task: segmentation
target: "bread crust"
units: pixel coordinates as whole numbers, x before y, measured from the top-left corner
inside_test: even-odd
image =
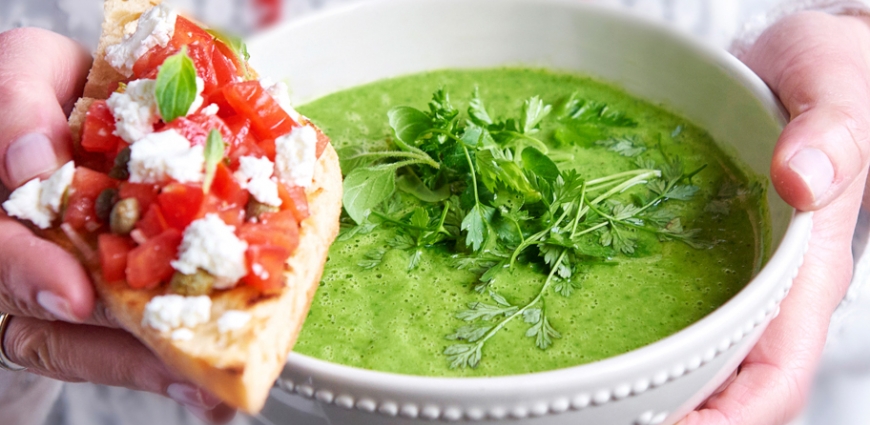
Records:
[[[285,275],[286,286],[277,293],[265,294],[250,287],[242,286],[212,294],[211,322],[195,328],[193,340],[173,341],[168,334],[142,325],[144,307],[153,297],[167,293],[165,286],[152,290],[136,290],[121,282],[111,284],[104,281],[99,267],[89,267],[98,294],[120,325],[137,337],[169,366],[193,383],[206,389],[232,406],[250,413],[261,411],[273,383],[279,375],[296,340],[320,280],[329,247],[337,235],[341,208],[342,184],[337,152],[328,144],[317,163],[312,186],[307,191],[310,217],[301,223],[299,247],[288,260]],[[125,78],[105,61],[106,47],[121,41],[124,35],[135,30],[135,22],[143,12],[158,4],[160,0],[107,0],[104,5],[105,17],[101,39],[82,99],[78,101],[69,119],[74,141],[78,147],[88,107],[96,100],[108,98],[110,87]],[[217,321],[228,310],[241,310],[251,314],[251,320],[241,328],[225,333],[218,332]],[[68,249],[72,249],[70,243],[62,243]]]

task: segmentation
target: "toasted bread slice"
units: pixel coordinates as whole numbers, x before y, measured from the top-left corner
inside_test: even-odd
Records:
[[[289,260],[285,275],[286,287],[276,294],[264,294],[250,287],[240,287],[212,294],[211,321],[196,328],[193,340],[174,341],[166,334],[142,325],[144,307],[153,297],[165,294],[167,289],[136,290],[123,283],[109,284],[103,280],[98,267],[90,267],[98,295],[123,327],[137,337],[168,365],[194,383],[208,390],[229,404],[247,412],[257,412],[262,408],[274,381],[280,373],[298,335],[321,277],[329,246],[338,233],[342,186],[338,158],[334,149],[329,144],[317,162],[313,183],[307,192],[311,216],[301,223],[299,247]],[[105,61],[106,46],[120,42],[125,34],[134,32],[136,21],[142,13],[157,4],[159,0],[106,0],[103,33],[85,89],[85,97],[79,100],[69,120],[74,140],[78,146],[88,107],[97,99],[106,99],[110,86],[125,79]],[[226,333],[219,332],[216,319],[229,310],[241,310],[251,314],[252,318],[243,328]]]

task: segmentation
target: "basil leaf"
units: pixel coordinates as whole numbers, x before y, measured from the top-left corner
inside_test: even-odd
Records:
[[[371,212],[372,209],[390,197],[394,193],[396,185],[395,178],[395,169],[389,168],[367,168],[356,168],[347,175],[344,181],[343,206],[350,217],[358,224],[362,224]]]
[[[526,147],[521,154],[524,167],[530,171],[548,181],[553,182],[561,175],[559,170],[555,163],[551,159],[541,152],[533,147]]]
[[[412,195],[417,198],[425,202],[432,203],[438,203],[447,200],[451,194],[449,185],[445,185],[435,191],[430,190],[416,175],[410,174],[400,176],[396,182],[399,190]]]
[[[219,130],[211,130],[208,136],[204,152],[205,160],[205,174],[203,186],[204,193],[208,193],[213,182],[217,165],[223,158],[225,153],[225,145]]]
[[[183,47],[181,52],[166,59],[160,68],[157,77],[155,94],[159,111],[164,122],[169,123],[179,117],[186,116],[197,95],[196,72],[193,62],[187,54],[187,48]]]
[[[414,108],[401,106],[391,109],[388,113],[389,123],[395,132],[398,141],[403,142],[396,145],[405,150],[410,150],[409,145],[414,145],[419,138],[432,127],[432,122],[426,114]]]
[[[231,35],[215,29],[209,29],[205,31],[213,36],[217,40],[229,48],[237,58],[237,62],[240,66],[243,74],[246,80],[252,79],[247,66],[247,62],[250,58],[250,55],[244,42],[239,37]]]

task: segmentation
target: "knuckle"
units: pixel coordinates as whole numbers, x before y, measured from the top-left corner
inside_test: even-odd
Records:
[[[32,319],[17,317],[13,317],[7,329],[5,341],[6,352],[12,361],[23,366],[40,371],[48,371],[52,365],[48,357],[49,329],[46,324]]]

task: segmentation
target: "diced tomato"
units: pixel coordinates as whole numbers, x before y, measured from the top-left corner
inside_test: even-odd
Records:
[[[297,186],[289,187],[283,184],[278,184],[278,194],[282,201],[282,203],[280,207],[282,211],[288,211],[292,212],[297,221],[301,223],[304,220],[308,218],[310,214],[307,196],[304,188]]]
[[[84,124],[81,145],[83,149],[89,152],[117,152],[119,144],[125,144],[121,138],[114,134],[115,128],[115,119],[104,100],[98,100],[91,105],[87,112]]]
[[[128,237],[108,233],[98,235],[98,245],[101,267],[104,280],[108,282],[115,282],[124,280],[128,254],[137,245]]]
[[[222,119],[226,120],[232,117],[236,117],[237,115],[235,111],[226,100],[223,90],[217,90],[213,92],[205,95],[205,104],[213,104],[217,105],[219,109],[217,115]]]
[[[191,222],[199,218],[205,201],[205,196],[201,185],[196,185],[176,183],[172,183],[163,188],[162,192],[158,195],[157,202],[166,220],[170,227],[183,231]]]
[[[180,16],[176,21],[173,37],[165,47],[156,46],[139,58],[133,67],[133,79],[150,78],[156,78],[158,68],[162,65],[166,58],[179,52],[183,46],[188,46],[188,56],[192,59],[197,70],[197,75],[203,79],[207,88],[217,85],[214,70],[211,64],[214,47],[213,38],[204,30],[194,23]]]
[[[223,91],[227,101],[237,113],[247,119],[251,120],[252,130],[259,139],[275,139],[290,132],[293,127],[297,125],[270,94],[264,90],[259,81],[245,81],[224,86]]]
[[[106,189],[118,187],[118,181],[112,179],[105,174],[82,167],[77,167],[69,191],[67,207],[62,221],[67,223],[77,230],[93,231],[101,225],[95,210],[95,202],[100,193]]]
[[[148,241],[130,251],[127,258],[127,264],[125,272],[128,284],[135,289],[153,289],[161,283],[170,279],[174,272],[171,262],[177,258],[178,248],[182,240],[182,233],[175,229],[170,229]]]
[[[170,123],[165,125],[161,130],[162,131],[174,130],[191,142],[192,145],[197,146],[205,146],[208,136],[208,132],[200,125],[192,121],[186,117],[178,117]]]
[[[328,144],[329,144],[330,140],[320,129],[316,129],[317,136],[316,151],[316,155],[319,159]]]
[[[276,157],[276,145],[274,139],[264,139],[257,144],[262,149],[266,156],[269,160],[274,162]]]
[[[213,55],[213,65],[218,85],[223,86],[235,81],[235,78],[240,75],[239,68],[235,60],[234,61],[235,54],[225,45],[219,41],[215,41],[215,47]]]
[[[161,234],[171,228],[167,222],[158,204],[156,203],[152,203],[147,210],[143,217],[136,223],[135,227],[142,233],[145,238],[150,239]]]
[[[135,198],[137,199],[141,212],[147,211],[158,196],[160,189],[159,185],[148,184],[132,183],[124,181],[126,182],[121,182],[119,189],[119,199]]]
[[[239,183],[234,179],[231,171],[225,164],[219,163],[216,168],[214,179],[211,186],[210,193],[228,204],[243,207],[247,204],[249,197],[249,192],[241,187]]]
[[[231,162],[231,168],[236,169],[239,167],[239,158],[246,156],[251,156],[259,158],[265,157],[267,155],[260,146],[256,143],[256,139],[252,135],[248,134],[246,138],[235,146],[229,153],[228,156]]]
[[[256,223],[250,222],[245,223],[239,228],[238,233],[239,238],[245,241],[250,245],[277,246],[286,250],[291,255],[299,245],[299,227],[294,221],[286,228],[279,228],[272,225],[261,222]]]
[[[250,133],[250,121],[238,115],[234,115],[223,119],[229,130],[232,135],[231,139],[227,141],[228,150],[230,151],[247,139]]]
[[[280,212],[269,213],[265,213],[260,216],[259,222],[279,232],[290,234],[294,234],[298,236],[299,232],[299,223],[292,211],[278,211]]]
[[[220,117],[213,115],[206,115],[201,113],[197,113],[188,117],[189,120],[199,125],[205,130],[207,135],[212,130],[217,130],[221,133],[224,143],[228,144],[232,141],[234,134],[224,121]]]
[[[248,274],[241,281],[250,286],[265,292],[278,290],[284,287],[284,274],[286,267],[285,262],[289,255],[286,249],[280,247],[272,246],[253,245],[249,247],[246,253],[246,257],[248,265]]]
[[[201,213],[197,218],[201,218],[208,214],[212,213],[216,214],[227,224],[238,228],[244,224],[245,216],[245,205],[243,204],[239,205],[227,203],[213,195],[209,195]]]

